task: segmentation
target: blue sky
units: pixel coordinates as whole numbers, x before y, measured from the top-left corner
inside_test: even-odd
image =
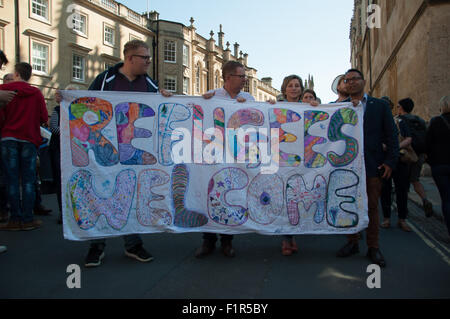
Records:
[[[336,99],[336,95],[331,90],[331,83],[335,77],[350,68],[350,49],[349,32],[354,0],[333,1],[329,0],[281,0],[277,1],[261,0],[229,0],[225,1],[209,0],[149,0],[150,11],[155,10],[160,13],[160,19],[180,22],[188,27],[191,16],[195,19],[194,24],[199,34],[208,39],[211,29],[215,33],[214,37],[217,42],[217,33],[221,23],[225,34],[225,44],[228,40],[233,53],[233,43],[238,42],[242,51],[249,54],[248,65],[258,70],[258,78],[272,77],[274,87],[280,89],[283,78],[291,74],[298,74],[303,80],[310,74],[314,76],[315,91],[325,104]],[[147,10],[147,0],[123,0],[119,2],[140,13]]]

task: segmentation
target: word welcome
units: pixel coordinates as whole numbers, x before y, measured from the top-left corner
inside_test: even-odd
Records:
[[[301,104],[287,103],[272,105],[265,103],[240,103],[230,100],[183,97],[164,98],[158,94],[79,91],[65,91],[63,95],[61,126],[63,210],[65,238],[79,240],[123,234],[168,231],[172,232],[195,231],[229,233],[255,232],[273,234],[353,232],[358,231],[367,224],[364,164],[362,155],[362,111],[347,104],[315,108]]]

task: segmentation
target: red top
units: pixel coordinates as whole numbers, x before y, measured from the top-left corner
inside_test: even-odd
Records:
[[[48,121],[48,113],[43,95],[38,88],[32,86],[26,82],[20,81],[0,85],[0,90],[5,90],[16,91],[17,95],[3,108],[0,111],[0,118],[1,138],[12,137],[21,140],[27,141],[32,143],[39,147],[42,141],[40,130],[40,124]]]

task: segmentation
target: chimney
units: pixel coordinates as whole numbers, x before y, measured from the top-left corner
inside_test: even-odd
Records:
[[[149,14],[149,18],[151,21],[155,21],[159,20],[159,13],[156,11],[151,11]]]
[[[222,26],[220,23],[220,30],[218,34],[218,43],[219,47],[223,49],[224,33],[222,31]]]
[[[244,55],[244,66],[248,66],[248,55],[246,52]]]
[[[234,55],[236,58],[236,59],[238,58],[239,48],[239,44],[236,42],[234,45]]]
[[[272,86],[272,78],[270,77],[264,77],[266,78],[262,78],[261,81],[265,84],[269,86]]]

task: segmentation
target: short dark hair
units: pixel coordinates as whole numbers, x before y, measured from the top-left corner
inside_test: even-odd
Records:
[[[20,76],[22,80],[27,81],[31,78],[32,73],[32,69],[31,65],[25,62],[20,62],[15,65],[14,69]]]
[[[302,100],[303,98],[303,96],[307,93],[309,93],[313,95],[315,100],[316,98],[317,100],[316,92],[315,94],[314,90],[310,89],[306,89],[306,91],[305,89],[302,95]]]
[[[222,76],[225,82],[225,80],[227,75],[231,73],[237,69],[238,68],[244,68],[243,64],[240,63],[236,61],[229,61],[223,65],[222,70]]]
[[[0,68],[4,65],[8,64],[9,61],[8,60],[5,54],[1,49],[0,51]]]
[[[130,41],[129,40],[126,44],[125,42],[123,53],[125,57],[129,51],[139,49],[137,48],[143,47],[147,49],[149,49],[149,48],[148,44],[141,40],[135,39]]]
[[[357,69],[351,68],[353,69],[349,69],[345,74],[346,75],[351,72],[355,72],[359,74],[361,76],[362,80],[364,80],[364,76],[362,72]]]
[[[401,105],[401,106],[406,113],[411,113],[414,107],[414,103],[412,99],[410,98],[405,98],[400,100],[399,100],[398,104]]]

